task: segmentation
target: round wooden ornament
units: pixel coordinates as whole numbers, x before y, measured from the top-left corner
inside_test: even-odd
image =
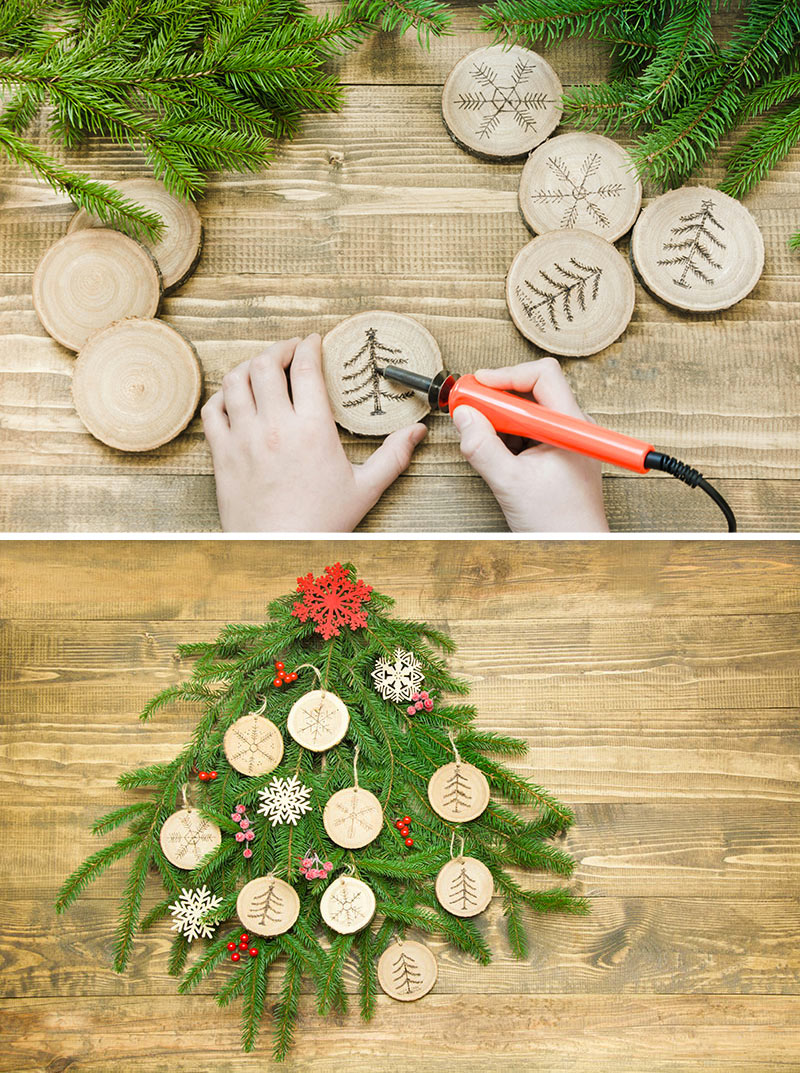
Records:
[[[609,242],[589,232],[577,229],[552,231],[533,239],[518,252],[509,269],[506,280],[506,301],[514,324],[524,336],[546,351],[564,356],[587,356],[603,350],[622,334],[630,321],[634,309],[635,287],[633,274],[626,260]]]
[[[249,881],[241,890],[237,898],[236,909],[239,919],[248,930],[262,936],[273,936],[282,934],[290,929],[299,917],[300,901],[298,894],[288,883],[272,875],[266,875]]]
[[[429,780],[427,791],[429,802],[436,813],[447,821],[466,822],[473,820],[483,813],[488,804],[490,796],[489,784],[481,771],[473,765],[459,759],[436,770]]]
[[[366,883],[352,876],[340,876],[327,887],[320,900],[320,913],[325,923],[334,930],[342,934],[349,934],[359,931],[369,924],[376,912],[376,901],[374,893]]]
[[[112,323],[127,317],[155,317],[162,294],[161,276],[153,256],[144,246],[120,232],[106,228],[92,228],[65,235],[46,251],[34,271],[32,287],[34,308],[45,330],[62,345],[74,351],[79,350],[89,338]]]
[[[608,138],[588,132],[573,132],[552,138],[532,152],[522,171],[519,189],[519,206],[524,219],[531,230],[539,234],[561,229],[580,229],[595,233],[611,242],[628,232],[641,209],[642,185],[627,150]]]
[[[180,809],[168,817],[162,826],[159,837],[161,848],[168,861],[178,868],[189,870],[194,869],[207,853],[216,848],[221,842],[221,830],[216,824],[204,817],[198,809],[189,807]]]
[[[118,450],[136,452],[151,450],[172,440],[188,425],[198,405],[202,387],[202,374],[195,348],[185,337],[159,319],[134,319],[120,321],[95,334],[81,349],[74,370],[72,385],[74,403],[79,416],[91,434],[100,441]]]
[[[360,787],[352,786],[338,791],[331,796],[325,806],[323,813],[323,824],[329,837],[339,846],[350,849],[362,848],[378,837],[383,825],[383,811],[379,801],[371,792]]]
[[[273,722],[259,714],[250,713],[239,718],[226,730],[223,740],[223,748],[229,764],[243,775],[250,776],[262,775],[274,770],[279,764],[284,754],[284,744],[280,731]]]
[[[552,133],[560,121],[562,113],[562,85],[555,72],[543,58],[533,51],[517,46],[492,45],[475,50],[462,58],[450,72],[443,87],[442,112],[444,123],[453,141],[465,150],[488,160],[511,160],[523,157]]]
[[[705,312],[728,308],[746,296],[757,283],[764,266],[764,244],[762,234],[752,215],[740,202],[717,190],[696,186],[677,189],[658,197],[643,210],[632,233],[631,260],[644,285],[657,297],[678,308],[695,312]]]
[[[107,183],[131,200],[160,215],[164,223],[164,227],[161,238],[153,243],[143,239],[143,244],[150,250],[157,262],[161,271],[165,293],[169,293],[182,285],[195,269],[201,253],[203,229],[200,215],[194,203],[176,198],[170,194],[162,183],[154,179],[136,178]],[[108,226],[83,208],[72,217],[67,230],[68,234],[89,228],[100,228]]]
[[[324,376],[335,419],[340,426],[353,433],[383,435],[418,421],[431,411],[427,397],[381,376],[379,370],[386,365],[394,365],[432,377],[443,368],[441,354],[434,337],[413,318],[387,311],[374,311],[354,315],[337,324],[323,339],[322,347]]]
[[[428,947],[421,943],[410,940],[402,942],[398,941],[391,944],[380,957],[377,968],[378,981],[383,991],[392,998],[401,1001],[413,1001],[422,997],[434,987],[438,974],[438,967],[435,957]]]
[[[493,880],[489,869],[480,861],[475,858],[462,855],[447,862],[438,873],[435,884],[435,891],[438,902],[451,914],[461,917],[473,917],[484,911],[491,901],[493,893]]]
[[[287,730],[294,740],[304,748],[317,752],[326,751],[340,742],[347,732],[350,720],[349,712],[343,701],[332,692],[321,689],[307,692],[293,704],[287,719]]]

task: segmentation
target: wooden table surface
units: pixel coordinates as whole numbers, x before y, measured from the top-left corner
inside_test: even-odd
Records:
[[[348,557],[373,585],[397,598],[397,613],[443,626],[460,646],[450,665],[470,682],[481,726],[526,737],[532,752],[516,765],[573,807],[577,819],[565,842],[578,861],[574,888],[593,899],[590,917],[530,917],[531,960],[513,962],[494,905],[481,920],[496,959],[484,969],[435,941],[441,974],[432,994],[407,1008],[380,995],[374,1023],[361,1024],[356,1009],[343,1018],[319,1019],[307,994],[288,1073],[407,1073],[408,1069],[561,1073],[633,1073],[797,1070],[800,1026],[799,816],[800,548],[790,543],[653,542],[636,544],[329,543],[5,543],[0,546],[0,601],[2,608],[0,836],[2,840],[0,1068],[4,1073],[197,1073],[245,1073],[270,1067],[268,1026],[254,1055],[239,1054],[238,1009],[217,1009],[208,987],[182,998],[166,971],[169,922],[138,940],[128,975],[112,973],[110,948],[125,871],[113,867],[66,915],[55,918],[52,899],[63,878],[103,840],[90,837],[89,823],[122,800],[114,780],[125,769],[174,756],[193,728],[196,712],[166,709],[144,727],[137,713],[152,693],[188,672],[173,656],[176,643],[212,638],[226,621],[262,621],[267,600],[293,588],[296,574]]]
[[[273,167],[259,174],[217,176],[201,204],[206,244],[198,272],[163,308],[163,317],[195,341],[205,371],[206,393],[216,390],[225,372],[278,338],[326,330],[352,313],[381,307],[417,317],[438,339],[446,365],[459,371],[517,363],[540,355],[512,326],[504,301],[503,277],[515,253],[530,237],[517,210],[520,165],[484,163],[456,148],[444,130],[440,113],[441,86],[450,68],[466,52],[491,40],[478,30],[478,5],[456,3],[455,33],[424,52],[413,38],[379,35],[338,65],[348,89],[346,105],[339,115],[310,116],[295,142],[280,147]],[[750,296],[729,311],[692,317],[649,298],[637,282],[634,318],[622,339],[597,356],[562,363],[583,407],[601,423],[647,440],[705,471],[731,500],[744,530],[800,530],[800,320],[797,315],[800,254],[788,251],[785,240],[800,227],[800,148],[746,200],[765,236],[766,262],[763,277]],[[74,412],[69,388],[74,357],[45,335],[31,307],[31,273],[43,252],[64,233],[72,211],[67,201],[5,162],[0,178],[0,531],[210,531],[219,528],[210,458],[197,418],[179,440],[144,457],[124,456],[91,439]],[[462,460],[452,424],[440,414],[413,463],[364,523],[372,531],[490,531],[504,528],[502,514],[484,484]],[[623,530],[719,530],[722,518],[706,498],[665,477],[633,477],[616,470],[604,482],[611,526]],[[601,80],[608,69],[603,46],[579,40],[545,51],[565,85]],[[108,179],[149,174],[140,155],[97,138],[70,160],[89,174]],[[344,436],[351,458],[363,459],[375,443]],[[699,178],[714,186],[721,178],[721,152]],[[42,126],[38,140],[53,148]]]

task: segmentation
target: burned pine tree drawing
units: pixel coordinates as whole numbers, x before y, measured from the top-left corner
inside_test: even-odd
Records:
[[[499,125],[501,114],[511,114],[518,125],[527,131],[536,131],[536,118],[533,113],[539,111],[556,102],[547,98],[544,92],[524,92],[523,87],[537,66],[521,58],[516,61],[508,86],[499,84],[499,74],[486,63],[476,63],[472,70],[472,77],[480,88],[473,92],[461,93],[457,99],[458,108],[478,112],[480,121],[476,131],[477,137],[489,139]]]
[[[555,156],[547,159],[546,165],[559,182],[558,188],[531,191],[530,198],[537,203],[564,205],[561,228],[574,228],[583,212],[599,226],[607,228],[611,222],[600,204],[601,201],[619,197],[624,188],[624,183],[589,183],[602,164],[602,158],[599,153],[589,153],[581,164],[577,179],[573,176],[564,160]]]
[[[254,899],[251,905],[250,912],[263,927],[269,921],[274,923],[280,921],[283,908],[283,901],[272,883],[262,894]]]
[[[722,269],[722,264],[715,260],[716,252],[712,253],[712,247],[722,250],[727,248],[718,235],[726,229],[713,215],[714,203],[712,199],[704,199],[698,212],[681,216],[678,224],[670,229],[674,240],[662,244],[663,252],[671,251],[672,255],[659,259],[658,264],[676,269],[675,275],[671,273],[675,285],[691,290],[692,283],[690,278],[701,281],[709,286],[715,284],[715,278],[710,274],[710,269]],[[680,272],[676,270],[681,266]]]
[[[469,875],[466,869],[466,865],[462,863],[459,872],[452,880],[448,893],[451,904],[465,911],[477,905],[477,886],[475,882]]]
[[[588,302],[594,302],[598,296],[602,267],[586,265],[570,256],[567,267],[555,262],[550,272],[538,269],[543,282],[524,280],[525,291],[521,285],[516,286],[515,293],[525,313],[541,331],[546,331],[549,325],[558,332],[564,325],[563,321],[570,322],[574,320],[574,302],[581,311],[586,311]],[[557,273],[562,279],[554,278]]]
[[[342,390],[343,400],[342,405],[346,408],[358,407],[371,400],[372,404],[371,416],[377,416],[385,413],[381,405],[382,400],[400,401],[414,397],[414,391],[394,392],[388,390],[387,383],[380,374],[379,370],[384,364],[403,365],[408,364],[400,349],[391,347],[379,341],[377,329],[371,327],[365,330],[366,341],[358,352],[344,363],[344,370],[353,369],[342,377],[343,385],[348,385]]]
[[[444,788],[444,804],[455,812],[461,811],[468,808],[472,801],[472,788],[469,780],[462,775],[460,765],[456,764],[452,773],[445,783]]]
[[[398,957],[392,965],[392,977],[396,988],[407,994],[412,994],[422,986],[423,978],[417,963],[411,955],[401,950]]]

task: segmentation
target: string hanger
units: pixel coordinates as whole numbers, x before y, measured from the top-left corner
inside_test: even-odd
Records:
[[[255,715],[262,715],[266,711],[267,703],[267,699],[266,695],[256,694],[256,701],[261,695],[262,703],[258,708],[253,710],[250,714]]]
[[[321,672],[319,670],[315,665],[308,663],[303,663],[294,668],[296,672],[303,669],[311,669],[314,673],[317,679],[317,683],[321,692],[325,693],[326,691],[323,685]]]
[[[182,803],[182,808],[190,808],[189,801],[187,795],[187,784],[183,783],[180,788]]]
[[[456,745],[454,733],[452,728],[448,728],[448,734],[451,745],[453,749],[456,764],[461,764],[461,757],[459,753],[458,749]]]
[[[354,749],[353,764],[354,789],[357,790],[359,789],[358,777],[357,764],[359,753],[359,747],[357,743]]]
[[[454,827],[451,833],[450,848],[450,855],[452,859],[454,856],[454,843],[456,834],[456,830]],[[463,859],[465,842],[463,835],[459,834],[460,846],[458,857]]]

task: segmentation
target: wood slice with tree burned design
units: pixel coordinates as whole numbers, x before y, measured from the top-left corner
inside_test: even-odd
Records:
[[[431,377],[442,369],[441,353],[433,336],[413,318],[386,311],[373,311],[352,316],[336,325],[323,339],[323,371],[335,419],[340,426],[354,433],[382,435],[418,421],[431,411],[426,397],[383,377],[379,371],[386,365],[394,365]]]
[[[730,307],[748,294],[760,278],[764,263],[764,242],[759,227],[750,212],[739,202],[720,191],[700,186],[673,190],[657,198],[644,209],[634,228],[631,241],[631,257],[634,267],[646,288],[657,297],[678,308],[695,312],[713,311]]]
[[[435,771],[428,782],[427,793],[431,806],[438,815],[450,822],[468,822],[480,816],[487,807],[490,796],[490,788],[485,776],[477,767],[462,760],[458,760],[445,765]]]
[[[282,934],[290,929],[297,920],[300,909],[300,902],[298,894],[288,883],[272,875],[265,875],[252,880],[243,886],[237,898],[236,911],[241,922],[249,931],[264,936],[273,936]]]
[[[635,289],[633,274],[627,262],[609,242],[592,233],[578,229],[553,231],[535,238],[519,251],[509,269],[506,280],[506,299],[513,322],[524,336],[546,351],[564,356],[586,356],[604,349],[621,335],[630,321],[634,307]]]
[[[473,857],[459,856],[448,861],[437,874],[435,889],[437,899],[444,909],[456,916],[463,917],[473,917],[484,911],[491,901],[493,893],[493,881],[491,873],[484,863]]]
[[[552,138],[532,152],[522,171],[519,190],[519,204],[523,218],[532,231],[540,234],[559,229],[580,229],[597,234],[612,243],[631,228],[641,208],[642,186],[630,156],[625,149],[609,138],[587,132],[573,132]]]
[[[562,89],[560,81],[550,65],[537,53],[519,46],[506,47],[494,45],[477,49],[465,56],[453,67],[443,87],[442,112],[444,123],[453,141],[462,149],[489,160],[510,160],[522,158],[552,133],[560,121]]]
[[[436,982],[438,971],[436,959],[428,947],[416,941],[398,941],[391,944],[380,957],[377,968],[378,981],[383,991],[392,998],[401,1001],[413,1001],[422,997],[432,989]]]

